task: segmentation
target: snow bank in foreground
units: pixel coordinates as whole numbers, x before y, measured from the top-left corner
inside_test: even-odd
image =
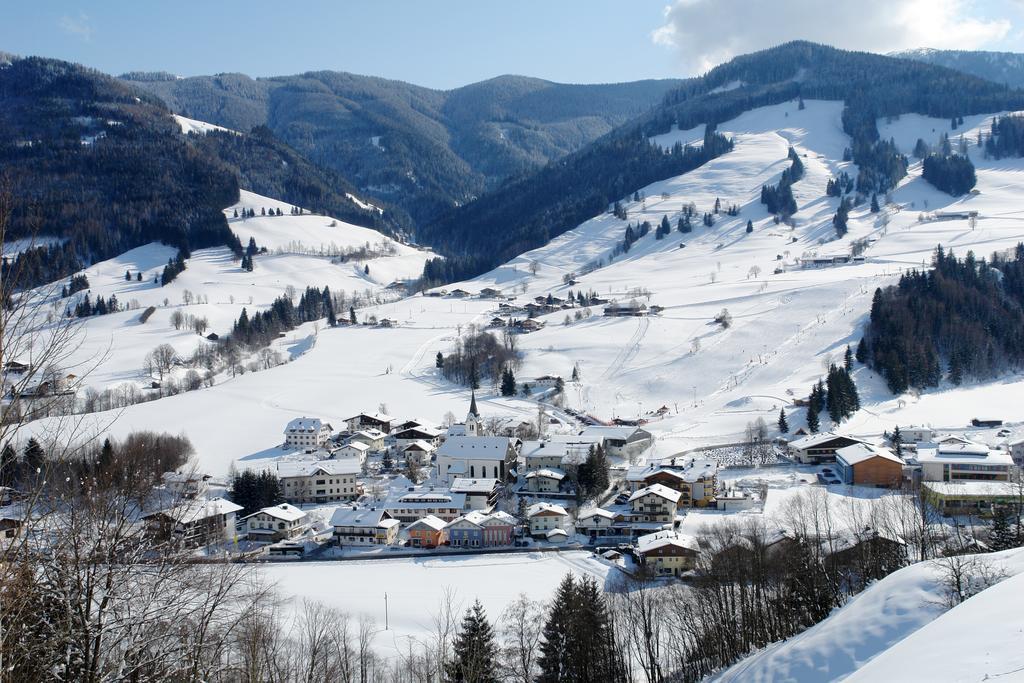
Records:
[[[992,660],[981,645],[973,647],[961,637],[971,630],[972,619],[980,611],[968,606],[995,588],[981,593],[936,622],[958,619],[957,614],[969,615],[955,640],[947,639],[943,646],[929,641],[927,634],[912,640],[908,637],[918,631],[948,633],[951,627],[922,628],[943,615],[942,570],[936,563],[926,562],[912,565],[894,573],[870,587],[824,621],[787,641],[774,644],[740,662],[713,679],[719,682],[788,682],[819,683],[843,679],[856,673],[854,680],[872,681],[953,680],[947,673],[947,665],[957,659],[957,670],[967,671],[972,660],[963,656],[973,651],[973,662],[980,656],[996,670],[1009,660]],[[977,556],[983,561],[1000,565],[1008,574],[1024,573],[1024,548],[997,554]],[[942,675],[918,676],[918,670],[897,654],[903,651],[917,660],[923,660],[928,649],[937,647],[950,655],[934,660],[931,666],[940,668]],[[1017,653],[1013,656],[1020,658],[1020,626],[1022,619],[1017,617]],[[1004,609],[1022,612],[1019,598]],[[982,643],[984,636],[978,635],[969,642]],[[977,673],[971,680],[982,680],[982,673]],[[878,663],[865,666],[878,656]],[[1012,589],[1003,587],[998,595]],[[1021,579],[1010,585],[1021,586]]]

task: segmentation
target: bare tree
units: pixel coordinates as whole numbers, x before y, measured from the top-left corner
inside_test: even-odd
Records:
[[[162,382],[164,376],[171,370],[176,357],[176,353],[173,347],[168,344],[161,344],[147,355],[145,361],[145,369],[150,374],[157,373]]]

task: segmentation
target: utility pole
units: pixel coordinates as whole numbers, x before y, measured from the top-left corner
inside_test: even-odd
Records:
[[[384,593],[385,611],[385,630],[388,630],[389,626],[388,613],[388,597],[386,592]]]

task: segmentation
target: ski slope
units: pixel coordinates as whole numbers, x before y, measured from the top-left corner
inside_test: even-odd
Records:
[[[847,237],[837,240],[831,221],[839,200],[823,195],[827,179],[844,171],[856,177],[855,165],[841,160],[849,139],[842,131],[840,102],[808,101],[802,111],[794,102],[752,110],[718,127],[735,139],[735,149],[691,172],[640,188],[646,200],[624,202],[631,223],[668,217],[674,228],[682,206],[695,203],[698,217],[692,233],[640,238],[627,254],[610,259],[627,223],[605,213],[473,280],[451,285],[473,292],[492,286],[524,303],[537,296],[586,290],[606,298],[664,306],[662,314],[641,318],[602,318],[599,306],[589,318],[564,325],[565,311],[542,317],[547,327],[518,339],[524,358],[519,381],[550,373],[568,378],[578,363],[581,381],[566,383],[566,404],[605,419],[643,416],[664,405],[669,414],[647,424],[657,439],[651,457],[667,456],[692,447],[737,441],[748,423],[760,417],[773,426],[780,409],[802,395],[860,336],[875,288],[894,283],[902,271],[927,265],[935,245],[985,255],[1024,240],[1019,197],[1024,190],[1024,159],[984,160],[971,142],[992,117],[970,117],[961,128],[977,168],[979,194],[954,199],[924,182],[916,159],[882,214],[871,214],[866,203],[852,210]],[[417,296],[359,311],[399,321],[397,329],[301,327],[277,343],[295,362],[258,373],[219,381],[214,387],[126,409],[121,414],[96,416],[96,430],[113,421],[115,434],[141,428],[185,431],[196,445],[200,466],[213,472],[268,455],[288,418],[304,414],[335,420],[385,404],[395,416],[420,415],[440,421],[447,412],[464,415],[469,392],[441,380],[433,367],[435,353],[448,351],[458,335],[496,315],[496,301]],[[281,206],[284,216],[229,221],[244,244],[252,236],[271,253],[257,257],[254,273],[243,273],[222,249],[197,251],[185,272],[166,289],[122,280],[125,268],[141,268],[149,280],[171,253],[163,247],[147,246],[89,270],[95,290],[159,307],[151,322],[139,327],[130,312],[86,322],[92,353],[111,345],[111,360],[88,381],[99,386],[139,378],[141,358],[164,336],[184,352],[202,340],[170,329],[167,320],[185,288],[210,300],[187,311],[209,316],[212,331],[223,333],[252,295],[253,307],[266,306],[289,285],[377,291],[393,280],[417,275],[430,254],[397,244],[398,253],[365,263],[332,264],[328,257],[307,255],[379,242],[379,234],[316,216],[289,216],[290,206],[245,193],[240,207]],[[863,407],[844,427],[859,435],[876,435],[897,424],[930,423],[938,428],[963,427],[980,406],[1012,406],[1024,390],[1021,376],[895,398],[866,367],[854,371]],[[791,145],[803,159],[806,175],[792,187],[799,207],[792,226],[776,225],[759,202],[761,185],[779,181]],[[908,153],[919,136],[934,143],[950,122],[914,116],[878,123]],[[800,256],[846,254],[857,239],[870,240],[863,263],[813,269],[799,267]],[[483,413],[532,419],[537,408],[527,400],[501,398],[484,386]],[[974,230],[966,220],[918,221],[923,213],[966,207],[980,213]],[[699,215],[712,209],[716,198],[741,210],[736,218],[720,214],[711,228],[700,225]],[[699,140],[703,130],[672,131],[658,143]],[[734,321],[726,330],[711,320],[725,307]],[[789,421],[793,431],[802,425],[803,410],[794,410]],[[577,285],[562,283],[573,272]],[[997,409],[1004,420],[1019,417]]]

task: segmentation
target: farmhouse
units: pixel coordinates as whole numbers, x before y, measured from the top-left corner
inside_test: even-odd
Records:
[[[230,540],[234,536],[236,514],[242,507],[223,498],[214,498],[207,500],[188,500],[171,508],[143,515],[146,525],[147,532],[159,538],[170,539],[190,545],[200,545]]]
[[[387,415],[379,413],[361,413],[345,420],[349,431],[354,432],[366,429],[375,429],[387,433],[391,431],[391,425],[393,418]]]
[[[839,449],[836,453],[836,464],[839,476],[844,484],[894,488],[899,487],[903,478],[903,460],[888,449],[860,443]]]
[[[273,542],[292,539],[302,534],[308,526],[308,514],[288,503],[264,508],[242,519],[246,524],[247,537],[251,540]]]
[[[358,459],[346,458],[341,460],[282,462],[277,463],[277,473],[283,489],[285,500],[293,504],[335,502],[356,499],[361,493],[355,477],[362,471]]]
[[[435,449],[432,444],[421,440],[417,440],[410,443],[401,448],[400,452],[402,456],[407,463],[411,462],[423,465],[428,464]]]
[[[661,531],[641,536],[637,540],[636,551],[644,567],[656,575],[678,576],[693,569],[696,565],[700,549],[695,537],[678,533],[674,531]]]
[[[626,480],[632,492],[657,483],[681,493],[679,507],[706,507],[714,501],[718,467],[717,462],[708,459],[690,458],[679,464],[665,465],[654,464],[644,467],[633,467],[628,470]]]
[[[554,468],[545,468],[538,470],[530,471],[526,476],[527,486],[527,490],[531,492],[552,493],[556,493],[560,490],[561,484],[566,475],[562,470]]]
[[[333,514],[330,523],[334,530],[334,537],[338,545],[390,545],[397,539],[400,522],[394,518],[385,510],[359,508],[353,507],[338,507]]]
[[[839,449],[857,444],[868,444],[864,441],[852,437],[840,435],[830,432],[814,434],[795,440],[789,444],[790,454],[803,464],[815,464],[834,461],[836,453]]]
[[[331,425],[316,418],[301,417],[291,420],[287,425],[284,431],[285,437],[285,447],[312,450],[322,446],[329,438],[333,430]]]
[[[571,446],[564,442],[543,440],[545,441],[525,441],[522,446],[520,452],[527,470],[533,470],[545,468],[561,468]]]
[[[356,432],[349,438],[349,443],[356,442],[362,443],[366,445],[370,452],[376,452],[384,450],[384,443],[386,434],[380,430],[375,428],[368,428]]]
[[[434,448],[440,445],[444,433],[442,430],[427,426],[421,425],[414,425],[392,433],[395,442],[395,446],[399,451],[403,450],[406,446],[418,441],[426,442]]]
[[[604,317],[616,317],[641,316],[647,314],[647,306],[634,300],[625,303],[613,302],[606,305],[603,311]]]
[[[356,459],[361,467],[365,464],[370,448],[367,444],[360,441],[350,441],[349,443],[336,450],[332,456],[335,458],[352,458]]]
[[[636,457],[648,449],[653,444],[653,437],[651,433],[641,428],[634,426],[590,426],[581,431],[580,436],[586,439],[600,439],[607,456],[629,459]]]

